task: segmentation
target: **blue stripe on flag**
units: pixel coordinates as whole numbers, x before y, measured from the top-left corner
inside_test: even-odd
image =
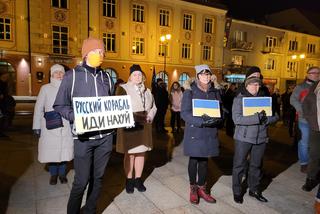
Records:
[[[219,104],[217,100],[199,100],[195,99],[194,102],[194,106],[192,107],[197,108],[208,108],[219,109]]]
[[[271,99],[268,97],[264,98],[252,99],[244,99],[244,104],[243,102],[244,107],[256,107],[271,106]]]

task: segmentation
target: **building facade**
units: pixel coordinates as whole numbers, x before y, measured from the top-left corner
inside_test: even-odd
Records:
[[[173,81],[180,81],[181,83],[189,77],[195,75],[194,64],[208,63],[213,69],[221,70],[223,58],[223,42],[224,26],[226,10],[201,5],[178,0],[165,0],[161,1],[153,0],[136,1],[132,0],[52,0],[48,1],[34,0],[0,0],[0,73],[10,73],[13,95],[37,95],[41,86],[49,81],[49,69],[53,64],[58,63],[70,68],[81,62],[81,48],[83,40],[89,36],[93,36],[104,40],[106,53],[102,67],[115,79],[120,78],[126,81],[129,75],[129,67],[134,63],[140,64],[146,76],[147,86],[151,84],[153,70],[155,70],[158,76],[164,78],[170,86]]]

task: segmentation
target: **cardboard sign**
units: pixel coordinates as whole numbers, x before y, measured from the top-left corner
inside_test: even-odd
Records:
[[[265,110],[267,116],[272,116],[272,98],[270,97],[244,97],[242,102],[243,108],[243,116],[249,116],[262,111],[263,110]]]
[[[196,99],[192,99],[193,112],[193,116],[202,116],[203,114],[207,114],[208,116],[213,117],[219,118],[221,117],[220,110],[220,105],[218,100],[214,100]]]
[[[130,96],[127,95],[123,96],[117,96],[95,97],[73,97],[73,106],[75,119],[74,121],[76,128],[76,133],[81,133],[102,130],[125,127],[130,127],[134,125],[134,121]]]

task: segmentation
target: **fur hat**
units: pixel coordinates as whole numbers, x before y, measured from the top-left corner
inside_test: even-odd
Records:
[[[253,74],[254,73],[260,73],[261,75],[261,71],[260,68],[256,66],[253,66],[249,68],[246,73],[246,78]]]
[[[82,50],[82,59],[84,59],[90,51],[97,49],[102,49],[104,52],[104,44],[102,40],[100,39],[95,38],[91,37],[88,38],[83,41]]]
[[[133,64],[130,68],[130,75],[135,71],[140,71],[142,74],[142,70],[139,64]]]
[[[208,71],[212,74],[211,70],[208,65],[204,64],[200,65],[197,65],[195,66],[196,74],[197,75],[202,72],[207,70]]]
[[[260,87],[261,85],[261,79],[256,77],[250,77],[246,79],[245,82],[245,87],[248,87],[246,86],[252,83],[259,83]]]
[[[65,70],[63,66],[59,64],[53,64],[55,65],[51,66],[50,71],[50,75],[51,75],[55,72],[61,71],[61,72],[65,73]]]

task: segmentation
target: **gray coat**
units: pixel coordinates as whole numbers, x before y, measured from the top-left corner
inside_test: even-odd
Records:
[[[203,120],[201,117],[197,117],[193,116],[192,111],[192,99],[204,99],[217,100],[221,101],[220,95],[218,90],[212,87],[206,92],[203,91],[198,88],[195,82],[192,82],[191,85],[185,86],[185,91],[183,95],[182,103],[181,108],[181,116],[185,122],[185,128],[183,141],[184,147],[184,153],[186,156],[197,157],[213,157],[219,155],[219,147],[218,136],[216,127],[202,127]]]
[[[268,135],[267,131],[268,125],[277,121],[278,119],[278,115],[272,116],[268,116],[268,120],[266,124],[261,125],[259,119],[258,114],[253,115],[249,116],[243,116],[242,102],[242,98],[246,96],[242,93],[241,93],[234,99],[232,109],[232,117],[235,124],[235,128],[234,139],[240,141],[255,144],[267,143],[268,141]]]

